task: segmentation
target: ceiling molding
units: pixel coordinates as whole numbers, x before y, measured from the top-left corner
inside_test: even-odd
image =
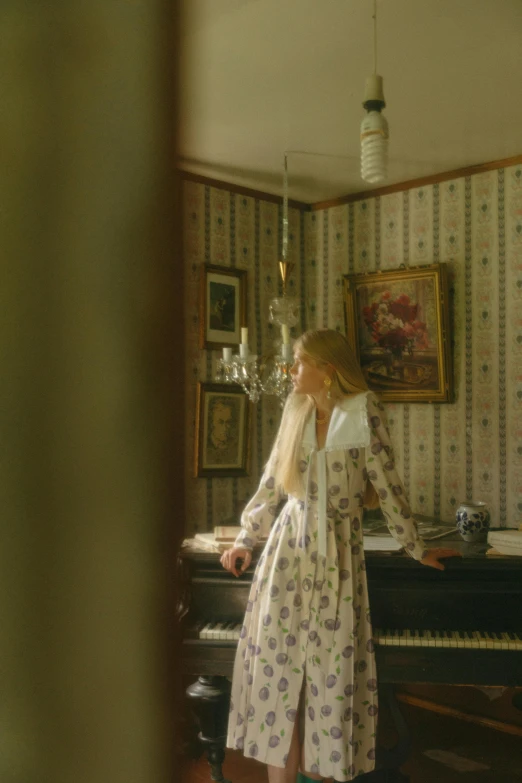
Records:
[[[522,164],[522,154],[517,156],[452,170],[438,174],[411,180],[396,184],[358,193],[352,194],[334,199],[310,204],[309,209],[313,211],[321,210],[368,199],[408,190],[465,177],[485,172]]]
[[[308,204],[304,202],[289,199],[289,206],[304,211],[315,211],[327,209],[347,204],[417,188],[513,166],[522,163],[522,154],[516,156],[452,170],[438,174],[403,182],[326,201],[317,202]],[[276,195],[192,173],[180,169],[180,174],[182,179],[202,184],[219,189],[278,204],[282,204],[283,198]]]
[[[227,182],[199,175],[186,171],[180,169],[180,175],[182,179],[190,181],[253,198],[262,200],[273,203],[282,204],[284,199],[279,196]],[[297,200],[289,199],[288,203],[290,207],[298,209],[302,211],[310,211],[311,205]]]

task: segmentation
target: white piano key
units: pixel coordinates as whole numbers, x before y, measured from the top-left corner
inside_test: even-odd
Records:
[[[400,638],[399,636],[398,629],[393,629],[392,632],[391,639],[392,645],[397,646],[399,646],[400,642]]]
[[[217,636],[218,640],[222,640],[226,639],[226,632],[228,627],[228,623],[224,622],[220,624],[220,627]]]
[[[235,623],[231,622],[228,622],[227,625],[224,636],[225,640],[232,640],[233,638],[232,633],[234,626],[235,628]]]
[[[208,624],[208,625],[204,630],[204,638],[209,639],[213,638],[212,637],[211,635],[217,623],[213,622]]]
[[[199,638],[205,639],[209,638],[209,631],[214,627],[214,623],[212,622],[210,623],[206,623],[201,630],[199,634]]]
[[[218,622],[214,628],[210,630],[209,635],[210,633],[210,638],[214,640],[219,640],[225,624],[222,622]]]
[[[386,646],[386,630],[378,628],[373,628],[373,639],[374,643],[382,646]]]
[[[511,641],[508,634],[506,633],[501,633],[501,640],[502,638],[501,646],[503,650],[509,650],[510,648],[510,641]]]
[[[220,639],[225,640],[229,639],[228,638],[229,630],[233,623],[229,622],[225,622],[220,637]]]
[[[239,635],[238,624],[233,622],[229,622],[227,627],[225,635],[225,639],[231,641],[239,639]]]
[[[471,645],[472,649],[485,649],[485,641],[483,637],[481,632],[477,631],[472,632],[473,637]]]
[[[239,641],[241,628],[242,627],[241,623],[236,623],[238,624],[235,624],[233,629],[231,629],[231,639]]]
[[[232,622],[229,622],[226,629],[224,638],[229,641],[234,639],[233,633],[233,629],[234,629],[236,624]]]
[[[375,641],[379,642],[377,643],[383,646],[387,646],[388,642],[388,633],[386,628],[382,628],[384,629],[377,629],[377,638],[376,640],[374,636],[374,641]]]
[[[491,642],[491,648],[494,649],[498,649],[496,650],[502,649],[502,645],[500,636],[497,632],[491,631],[490,630],[489,635]]]
[[[448,646],[453,649],[456,649],[458,646],[458,632],[453,631],[449,631],[447,632],[449,644]]]
[[[512,646],[511,649],[520,650],[518,651],[522,650],[522,634],[511,633],[510,635],[511,641]]]

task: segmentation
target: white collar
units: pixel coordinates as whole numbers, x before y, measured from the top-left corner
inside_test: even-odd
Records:
[[[329,451],[353,448],[362,448],[368,446],[370,442],[370,429],[368,424],[367,403],[368,391],[344,398],[334,407],[329,424],[324,450]],[[315,420],[315,409],[313,409],[306,421],[303,434],[302,445],[311,450],[317,450],[317,444]]]

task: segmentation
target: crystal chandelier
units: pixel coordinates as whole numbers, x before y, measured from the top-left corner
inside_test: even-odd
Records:
[[[241,386],[252,402],[258,402],[262,394],[278,396],[282,408],[292,388],[290,369],[293,363],[293,350],[290,338],[290,328],[298,324],[299,304],[295,298],[287,295],[287,282],[294,265],[287,260],[288,248],[288,177],[287,154],[284,158],[282,240],[282,255],[279,265],[282,282],[282,296],[274,298],[269,302],[269,321],[279,326],[281,330],[281,344],[277,339],[276,354],[273,358],[266,358],[250,353],[248,342],[248,330],[245,326],[241,330],[241,341],[238,354],[233,355],[230,347],[223,348],[223,356],[217,362],[215,380],[222,383],[235,383]]]

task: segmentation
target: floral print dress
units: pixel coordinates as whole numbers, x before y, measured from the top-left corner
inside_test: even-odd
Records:
[[[344,782],[374,769],[377,714],[377,683],[363,545],[362,519],[364,490],[368,479],[375,486],[390,531],[412,557],[422,559],[426,548],[419,537],[395,465],[383,408],[370,391],[342,399],[333,411],[324,448],[318,451],[313,411],[305,425],[301,447],[301,468],[305,490],[302,498],[290,496],[276,520],[277,508],[281,498],[268,465],[257,492],[244,510],[236,545],[251,548],[263,534],[269,537],[254,574],[234,667],[227,746],[242,750],[244,754],[276,767],[285,767],[301,693],[304,700],[304,744],[305,770]]]

